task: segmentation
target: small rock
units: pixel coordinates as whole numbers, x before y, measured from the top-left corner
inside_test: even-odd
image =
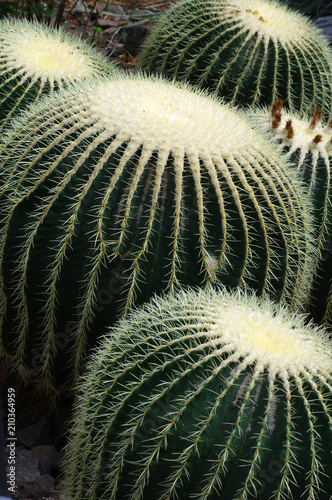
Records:
[[[46,474],[38,477],[33,483],[34,493],[37,498],[43,498],[43,497],[51,495],[54,491],[54,480],[50,475]]]
[[[146,27],[139,25],[125,29],[125,34],[124,45],[125,49],[129,52],[130,55],[135,56],[137,55],[144,39],[147,35],[149,31]]]
[[[31,484],[28,485],[20,491],[20,498],[25,500],[29,499],[38,500],[43,499],[47,496],[51,496],[55,493],[54,488],[54,479],[49,475],[41,475]]]
[[[36,480],[40,474],[39,467],[39,460],[37,456],[29,450],[23,449],[17,454],[16,461],[15,474],[16,484],[19,486],[27,484],[32,482]]]
[[[45,425],[46,419],[44,418],[38,422],[18,431],[17,431],[16,435],[19,441],[26,446],[30,448],[36,446],[40,444],[40,439],[44,425]]]
[[[325,32],[325,36],[329,39],[330,43],[332,40],[332,16],[330,15],[331,16],[326,16],[318,18],[315,22],[318,26],[321,29]]]
[[[84,13],[88,12],[88,8],[86,2],[79,0],[76,2],[75,3],[70,12],[73,13],[80,12]]]
[[[118,22],[115,21],[109,18],[98,18],[97,22],[98,26],[103,28],[106,29],[112,27],[118,27]]]
[[[56,450],[53,445],[40,445],[32,448],[31,450],[39,459],[39,470],[41,475],[50,474],[51,472],[51,468],[52,454],[57,451]]]
[[[120,15],[124,13],[124,10],[122,6],[120,5],[114,4],[110,4],[112,5],[108,5],[107,11],[115,14],[119,14]]]

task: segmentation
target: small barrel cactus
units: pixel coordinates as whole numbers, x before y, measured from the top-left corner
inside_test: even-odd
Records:
[[[229,293],[211,290],[184,290],[167,298],[156,298],[118,323],[94,354],[79,387],[73,425],[69,437],[69,450],[65,462],[65,498],[72,500],[145,499],[250,500],[312,499],[329,500],[332,488],[332,345],[322,328],[306,323],[305,318],[273,303],[238,291]]]
[[[305,16],[273,0],[185,0],[178,2],[162,15],[141,48],[139,62],[141,68],[151,73],[160,73],[178,80],[184,80],[216,92],[231,102],[243,105],[270,104],[278,98],[283,98],[291,110],[308,110],[331,105],[331,60],[332,52],[327,40],[321,31]]]
[[[215,98],[181,84],[172,84],[161,79],[134,75],[83,82],[48,98],[14,121],[0,145],[2,181],[0,196],[2,215],[0,226],[0,291],[3,345],[15,358],[18,367],[27,366],[34,369],[38,365],[52,374],[49,378],[61,379],[59,374],[78,375],[87,347],[94,345],[97,336],[135,304],[141,304],[154,293],[170,292],[177,284],[203,286],[211,282],[219,282],[229,287],[250,286],[260,294],[269,294],[279,301],[287,301],[293,306],[304,307],[311,284],[314,253],[311,205],[296,175],[276,148],[249,124],[244,112],[222,104]]]
[[[262,131],[270,133],[272,139],[277,140],[294,165],[297,171],[308,187],[308,192],[313,203],[316,223],[319,230],[317,241],[319,252],[317,256],[314,285],[312,289],[311,300],[311,309],[317,321],[322,320],[332,326],[332,188],[331,169],[332,147],[332,125],[331,118],[324,119],[323,110],[318,108],[311,116],[305,114],[293,113],[284,108],[283,100],[278,100],[268,109],[262,109],[254,113],[250,112],[248,116],[253,120],[253,124],[260,126]]]
[[[39,23],[16,19],[2,19],[0,23],[0,129],[18,112],[35,101],[43,94],[50,93],[71,82],[95,75],[110,74],[115,70],[115,66],[96,49],[83,42],[77,37],[69,33]]]

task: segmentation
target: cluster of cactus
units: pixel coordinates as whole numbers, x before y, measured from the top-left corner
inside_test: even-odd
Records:
[[[246,286],[303,309],[310,290],[315,252],[312,214],[307,196],[293,171],[278,150],[252,127],[242,112],[184,85],[168,83],[159,78],[113,75],[112,79],[107,78],[81,83],[45,99],[23,116],[15,120],[0,146],[3,185],[0,201],[2,216],[0,228],[0,283],[2,343],[18,368],[25,367],[35,375],[38,362],[44,380],[63,383],[66,377],[70,383],[77,378],[87,351],[99,336],[134,304],[140,304],[156,293],[171,292],[176,285],[205,285],[211,282],[223,283],[229,287]],[[57,349],[57,338],[65,337],[67,355]]]
[[[49,394],[71,390],[76,394],[75,412],[65,464],[64,499],[198,499],[214,500],[285,499],[329,500],[332,489],[332,347],[327,326],[315,326],[304,313],[324,304],[326,320],[330,314],[330,294],[329,243],[332,234],[330,161],[332,127],[322,123],[322,114],[332,114],[332,50],[322,34],[307,17],[274,0],[181,0],[161,16],[139,55],[139,71],[133,75],[123,74],[91,48],[65,33],[24,21],[3,21],[0,25],[0,347],[15,372]]]
[[[307,325],[304,318],[266,300],[259,300],[251,294],[218,292],[211,290],[185,290],[168,298],[160,297],[120,321],[94,354],[82,382],[81,394],[77,399],[69,452],[66,461],[65,497],[72,500],[181,499],[276,499],[295,498],[329,500],[332,489],[332,389],[332,344],[322,327]]]
[[[331,51],[326,39],[311,21],[303,15],[278,2],[267,0],[183,0],[176,3],[161,16],[150,36],[146,39],[139,56],[140,69],[153,73],[160,73],[170,78],[187,81],[199,86],[216,92],[231,102],[243,105],[270,104],[278,98],[283,98],[290,110],[299,111],[331,106],[332,91],[331,80]]]

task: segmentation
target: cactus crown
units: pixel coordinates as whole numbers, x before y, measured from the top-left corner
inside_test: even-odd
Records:
[[[317,108],[310,117],[306,115],[290,112],[287,110],[283,110],[284,101],[280,98],[272,105],[269,123],[265,120],[265,129],[271,131],[276,139],[281,141],[283,146],[287,146],[288,154],[291,155],[294,151],[298,150],[300,155],[298,162],[301,165],[306,154],[310,151],[316,158],[319,154],[324,157],[331,154],[332,150],[332,121],[323,121],[324,115],[322,108]],[[262,117],[261,125],[263,125],[263,118],[261,113],[256,114]]]
[[[194,91],[190,86],[170,84],[158,77],[147,79],[136,75],[135,78],[128,79],[124,82],[120,79],[115,79],[85,91],[96,127],[104,128],[111,134],[120,134],[124,140],[129,140],[138,146],[142,144],[152,152],[162,150],[168,155],[197,155],[202,156],[206,153],[212,156],[216,155],[229,158],[245,151],[261,151],[266,157],[268,153],[268,144],[264,137],[252,128],[250,123],[240,111],[209,97],[207,93]]]
[[[115,68],[101,52],[71,34],[40,23],[17,19],[9,20],[0,20],[0,118],[4,120],[1,126],[19,109],[23,109],[28,104],[38,99],[42,94],[51,92],[74,81],[97,75],[114,73]]]
[[[91,60],[91,51],[78,39],[62,31],[48,28],[37,22],[31,23],[25,20],[2,21],[1,26],[0,52],[3,66],[6,65],[7,72],[13,70],[24,72],[26,77],[46,79],[50,81],[67,81],[93,75],[96,70],[97,55]]]
[[[296,320],[287,317],[287,313],[275,312],[271,306],[258,307],[258,302],[254,299],[243,299],[242,295],[237,294],[226,300],[222,307],[216,311],[216,319],[219,311],[221,328],[210,334],[212,339],[215,335],[219,340],[222,336],[224,344],[232,344],[234,349],[239,353],[239,357],[246,356],[252,356],[254,352],[258,363],[267,366],[273,373],[293,373],[302,374],[308,371],[314,374],[318,366],[327,373],[332,371],[332,365],[331,350],[325,350],[324,336],[308,336],[308,331],[303,328],[303,324],[296,325]]]
[[[273,0],[185,0],[175,4],[161,16],[151,33],[143,44],[139,56],[140,68],[153,73],[160,73],[178,80],[185,80],[218,93],[229,101],[243,105],[262,104],[270,104],[278,98],[284,98],[289,108],[293,110],[313,109],[318,106],[330,108],[332,84],[331,85],[332,52],[324,35],[312,22],[303,15]]]
[[[48,80],[52,86],[56,81],[59,86],[63,81],[67,82],[99,74],[106,69],[110,67],[101,53],[82,41],[77,37],[68,32],[53,28],[37,22],[17,19],[13,20],[0,20],[0,37],[1,75],[6,72],[15,71],[18,75],[22,75],[26,78]]]
[[[261,37],[265,37],[267,41],[271,40],[275,43],[279,42],[282,43],[301,44],[304,48],[315,42],[316,37],[323,38],[320,31],[307,18],[277,1],[263,0],[217,0],[208,2],[211,12],[223,19],[227,17],[229,21],[233,23],[247,31],[252,35],[256,33]]]
[[[65,491],[70,499],[185,499],[194,498],[202,500],[223,498],[225,491],[229,500],[298,498],[328,500],[331,483],[332,417],[332,345],[323,329],[306,323],[306,318],[270,302],[242,292],[222,293],[209,288],[201,291],[187,290],[166,298],[157,298],[119,322],[94,353],[87,371],[78,387],[80,394],[76,401],[76,412],[71,433],[70,447],[65,466]],[[277,464],[277,470],[269,468],[272,461]]]

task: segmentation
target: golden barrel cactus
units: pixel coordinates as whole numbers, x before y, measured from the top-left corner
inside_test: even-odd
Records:
[[[262,104],[270,104],[278,98],[283,98],[290,110],[311,111],[318,107],[330,108],[332,94],[331,71],[332,51],[327,39],[308,17],[274,0],[183,0],[176,3],[162,15],[142,46],[139,57],[140,68],[150,73],[160,74],[182,81],[187,81],[216,93],[233,103],[238,103],[244,106]]]
[[[110,74],[116,71],[116,67],[100,51],[84,42],[79,37],[67,32],[36,22],[28,21],[24,19],[1,19],[0,24],[0,131],[14,115],[23,110],[41,97],[73,82],[97,75]]]
[[[306,318],[266,300],[260,300],[252,294],[218,292],[211,290],[185,290],[169,297],[157,298],[119,322],[105,337],[101,345],[92,356],[87,370],[79,384],[75,415],[69,435],[69,446],[64,465],[65,497],[72,500],[164,500],[168,499],[227,500],[330,500],[332,487],[332,345],[323,329],[306,322]]]
[[[303,308],[307,299],[312,277],[312,264],[315,252],[311,206],[303,187],[283,156],[262,134],[253,128],[243,112],[186,85],[172,84],[161,79],[135,75],[98,79],[77,84],[43,100],[23,116],[13,121],[0,146],[0,157],[2,176],[0,194],[2,217],[0,224],[0,286],[2,342],[21,370],[41,371],[43,380],[74,380],[80,371],[87,351],[101,334],[133,305],[145,302],[153,293],[170,292],[179,285],[205,286],[210,283],[222,283],[229,288],[251,286],[260,295],[270,295],[279,301]]]

